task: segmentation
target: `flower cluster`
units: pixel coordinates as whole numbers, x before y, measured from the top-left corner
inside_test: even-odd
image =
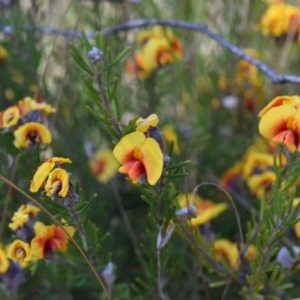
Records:
[[[234,269],[237,270],[241,267],[242,263],[247,264],[249,259],[255,259],[257,254],[255,245],[250,245],[245,252],[241,260],[238,244],[225,239],[216,239],[214,234],[209,226],[209,222],[229,207],[226,203],[215,203],[210,200],[202,199],[198,194],[180,194],[177,199],[181,209],[175,213],[180,221],[185,221],[189,220],[191,228],[194,228],[198,226],[203,236],[207,238],[212,244],[212,246],[216,260],[224,260],[226,264],[227,264]]]
[[[119,173],[127,174],[133,183],[143,183],[146,179],[150,185],[155,185],[161,176],[162,174],[164,163],[164,157],[165,145],[163,136],[157,125],[159,121],[157,115],[154,114],[145,119],[139,118],[136,123],[136,131],[124,136],[116,146],[113,151],[113,154],[117,160],[122,165],[119,169]]]
[[[177,38],[171,30],[162,28],[161,26],[155,26],[150,30],[142,31],[138,34],[136,38],[137,42],[140,46],[136,53],[135,53],[133,61],[128,62],[126,69],[129,74],[137,74],[139,79],[144,79],[148,77],[155,70],[159,68],[173,63],[179,59],[181,59],[183,55],[183,48],[181,44]]]
[[[14,286],[18,286],[24,282],[24,278],[22,269],[27,267],[31,264],[40,259],[45,259],[49,260],[57,250],[63,252],[67,250],[68,235],[72,237],[76,231],[73,226],[64,226],[60,227],[53,225],[48,226],[41,222],[36,222],[36,216],[40,209],[34,205],[28,204],[27,205],[23,205],[13,214],[12,221],[9,226],[15,233],[17,237],[13,242],[5,246],[4,249],[0,249],[0,274],[8,281],[13,281]]]
[[[275,143],[284,145],[290,152],[300,151],[299,138],[300,140],[300,96],[279,96],[272,100],[259,114],[260,119],[259,126],[259,131],[262,136]]]
[[[285,3],[275,3],[270,4],[260,22],[260,28],[263,34],[273,36],[278,42],[282,43],[288,38],[296,42],[300,43],[300,11],[299,7],[293,6],[289,4]]]
[[[25,148],[31,146],[45,144],[50,144],[52,140],[51,134],[49,130],[43,123],[45,121],[45,117],[49,114],[53,113],[57,110],[50,105],[44,102],[38,102],[30,97],[26,97],[15,105],[10,107],[5,110],[0,112],[0,129],[8,131],[13,131],[15,138],[14,144],[18,148]]]
[[[275,149],[274,145],[262,139],[257,139],[255,143],[248,148],[244,157],[233,166],[225,172],[221,178],[221,184],[225,187],[230,188],[239,193],[242,193],[243,188],[242,183],[245,182],[251,193],[260,199],[263,197],[265,191],[270,191],[272,184],[276,179],[273,163],[274,163],[274,158],[273,156]],[[286,157],[281,157],[281,161],[284,165],[286,161]]]
[[[73,186],[69,179],[69,175],[66,170],[60,166],[64,163],[71,163],[71,160],[68,158],[55,157],[51,158],[48,158],[43,164],[39,166],[30,184],[30,192],[36,192],[42,187],[44,188],[47,196],[52,198],[73,199],[77,198],[74,192]]]

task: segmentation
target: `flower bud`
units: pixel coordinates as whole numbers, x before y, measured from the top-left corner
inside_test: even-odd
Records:
[[[116,278],[115,274],[114,273],[114,266],[112,262],[108,262],[108,263],[105,268],[101,273],[105,282],[107,286],[112,286]]]
[[[186,221],[187,221],[192,218],[196,218],[198,215],[198,211],[196,207],[192,205],[189,205],[189,206],[182,208],[176,211],[176,215],[179,220],[183,222]]]
[[[276,259],[280,265],[284,268],[291,268],[293,266],[294,260],[291,255],[287,248],[285,247],[283,247],[278,251]]]
[[[102,50],[101,52],[97,47],[93,47],[92,50],[88,51],[88,56],[90,60],[91,63],[95,65],[95,64],[99,63],[103,63],[103,58],[104,54]]]
[[[157,249],[162,249],[169,241],[175,229],[176,225],[177,224],[172,224],[169,228],[167,228],[165,232],[164,227],[163,225],[162,225],[159,230],[159,232],[157,238],[157,244],[156,242]]]
[[[159,129],[158,127],[150,127],[147,132],[147,137],[153,138],[159,144],[160,148],[163,153],[165,152],[165,140],[163,135]]]

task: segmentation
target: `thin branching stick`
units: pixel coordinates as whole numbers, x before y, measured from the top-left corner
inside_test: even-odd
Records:
[[[85,33],[88,38],[95,38],[97,34],[104,34],[105,38],[113,34],[137,28],[153,25],[160,25],[180,28],[200,32],[214,40],[219,44],[240,58],[246,60],[256,67],[263,73],[274,83],[280,84],[291,83],[300,84],[300,76],[285,74],[279,74],[267,65],[261,61],[248,55],[244,50],[230,42],[218,34],[209,29],[209,27],[205,24],[198,24],[180,20],[169,20],[152,18],[150,19],[140,19],[128,21],[111,28],[107,28],[97,31],[90,31]],[[65,36],[69,36],[73,35],[78,37],[82,36],[79,31],[63,29],[47,27],[40,27],[24,26],[23,31],[32,31],[44,34],[53,34]],[[4,32],[6,34],[13,34],[14,30],[11,26],[2,24],[0,24],[0,32]]]

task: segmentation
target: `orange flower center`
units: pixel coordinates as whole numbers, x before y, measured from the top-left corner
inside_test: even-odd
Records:
[[[30,144],[34,145],[36,144],[40,144],[41,142],[41,138],[37,131],[32,130],[28,132],[26,139],[30,141]]]
[[[267,180],[263,180],[260,185],[261,188],[265,188],[266,192],[267,192],[271,191],[272,185],[273,182],[269,180],[265,179]]]
[[[213,203],[209,201],[204,201],[197,205],[197,204],[195,205],[199,211],[200,212],[202,212],[209,209],[213,206]]]
[[[169,49],[165,48],[166,49],[160,49],[162,50],[158,51],[156,58],[157,64],[161,66],[172,62],[172,54]]]
[[[15,255],[18,260],[20,260],[24,259],[24,258],[26,255],[26,253],[24,249],[20,247],[18,247],[15,252]]]
[[[50,254],[56,250],[56,246],[55,241],[51,238],[50,240],[49,238],[45,244],[44,249],[44,256],[46,257],[50,255]]]
[[[55,180],[54,182],[53,180],[52,187],[51,191],[50,191],[52,195],[58,194],[62,187],[62,182],[59,180]]]
[[[172,40],[171,44],[175,51],[180,54],[183,54],[183,49],[179,42],[175,39],[173,40]]]
[[[216,258],[221,259],[223,257],[228,261],[226,262],[230,262],[229,255],[227,251],[225,249],[221,248],[217,248],[216,250],[215,248],[215,252]]]
[[[96,161],[93,164],[92,169],[94,174],[97,175],[101,174],[103,171],[106,165],[106,161],[104,159],[100,159]]]

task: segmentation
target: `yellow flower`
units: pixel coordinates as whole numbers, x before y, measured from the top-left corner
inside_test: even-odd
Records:
[[[246,254],[245,252],[244,257],[247,261],[254,260],[257,258],[257,249],[255,245],[252,244],[251,243],[247,249]]]
[[[165,66],[166,65],[171,64],[180,59],[183,55],[183,49],[181,45],[178,40],[174,40],[174,44],[171,42],[164,38],[159,38],[155,39],[150,39],[142,49],[141,54],[146,62],[149,69],[153,70],[159,67]]]
[[[40,208],[36,207],[38,206],[28,204],[26,205],[21,205],[18,210],[18,212],[25,214],[25,215],[29,215],[30,217],[34,217],[36,216],[39,211],[40,213]]]
[[[20,101],[19,101],[18,105],[17,105],[21,115],[24,116],[28,115],[30,112],[35,111],[40,111],[42,115],[43,116],[56,112],[56,109],[52,106],[51,105],[46,103],[47,102],[38,102],[30,97],[25,97],[25,98]]]
[[[68,235],[63,231],[65,230],[72,238],[75,232],[75,228],[72,226],[63,226],[64,230],[62,228],[54,225],[47,226],[41,222],[35,222],[34,229],[36,234],[35,238],[31,242],[31,252],[32,256],[36,259],[48,258],[53,252],[57,250],[61,252],[66,252],[67,248]]]
[[[15,212],[12,218],[12,223],[9,224],[9,228],[10,228],[15,231],[23,227],[29,220],[29,218],[32,218],[36,216],[36,214],[41,210],[36,206],[32,205],[28,204],[29,205],[21,205],[18,210],[19,211]]]
[[[152,71],[162,66],[168,65],[181,58],[183,54],[183,48],[181,44],[174,34],[171,31],[160,26],[155,26],[152,30],[148,31],[143,31],[137,35],[137,39],[140,44],[141,42],[141,48],[137,52],[134,58],[133,62],[129,62],[126,67],[127,72],[130,74],[136,73],[139,79],[144,79],[150,75]]]
[[[153,138],[146,138],[144,134],[140,132],[134,132],[123,137],[118,144],[114,147],[113,153],[118,162],[123,165],[119,169],[119,173],[127,174],[134,183],[139,182],[141,176],[145,174],[150,185],[155,185],[161,176],[163,167],[163,155],[159,145]]]
[[[50,173],[47,181],[45,187],[46,193],[47,191],[47,196],[52,197],[57,195],[63,197],[67,195],[69,188],[69,176],[67,172],[63,169],[59,168],[56,168]]]
[[[300,97],[296,95],[292,96],[279,96],[275,98],[265,106],[265,108],[261,110],[258,116],[261,118],[268,112],[273,108],[280,107],[286,105],[290,106],[297,110],[300,108]]]
[[[5,274],[7,271],[9,267],[9,261],[3,249],[0,248],[0,274]]]
[[[294,38],[297,39],[297,35],[299,31],[300,25],[300,10],[298,7],[294,6],[284,3],[276,3],[270,5],[261,20],[260,25],[263,34],[274,36],[275,38],[279,38],[284,37],[288,34],[294,34]]]
[[[260,153],[266,153],[275,154],[276,152],[276,144],[272,142],[271,142],[266,139],[262,137],[257,137],[254,142],[248,147],[246,151],[246,155],[253,152],[255,153],[259,152]]]
[[[29,215],[18,211],[16,212],[15,212],[13,217],[12,218],[12,223],[9,224],[9,228],[10,228],[15,231],[20,228],[21,228],[27,223],[29,219]]]
[[[30,122],[21,126],[16,130],[14,132],[15,139],[14,144],[17,148],[21,148],[23,147],[25,148],[33,145],[42,144],[50,144],[52,140],[52,137],[50,132],[48,128],[44,125],[39,123],[34,122]]]
[[[48,114],[56,112],[56,109],[52,106],[51,105],[46,103],[47,102],[38,102],[33,99],[32,98],[30,103],[31,105],[31,110],[37,111],[41,111],[44,115],[48,115]],[[27,98],[29,98],[28,96]]]
[[[213,242],[213,247],[215,252],[215,256],[217,260],[220,260],[225,259],[225,260],[232,268],[237,269],[238,269],[240,265],[239,252],[236,243],[233,243],[226,239],[218,239]]]
[[[136,36],[136,41],[142,45],[146,43],[149,39],[154,38],[165,38],[170,39],[170,40],[175,38],[175,36],[171,30],[163,27],[159,25],[155,25],[151,30],[143,30],[139,32]]]
[[[243,163],[239,161],[234,164],[234,166],[226,170],[225,172],[220,179],[220,184],[225,187],[234,189],[236,180],[238,180],[240,177],[242,172],[243,164]]]
[[[157,126],[157,125],[159,121],[158,116],[155,114],[151,114],[151,115],[146,118],[147,119],[139,118],[136,122],[136,131],[143,132],[143,133],[149,130],[149,128]]]
[[[264,191],[269,192],[271,189],[272,185],[276,180],[276,175],[274,171],[266,171],[260,174],[250,176],[247,180],[247,184],[252,194],[256,196],[260,199],[264,196]]]
[[[173,126],[169,125],[165,125],[161,130],[162,134],[163,134],[165,139],[167,143],[171,143],[172,142],[174,143],[174,147],[173,150],[175,154],[180,154],[180,149],[178,141],[178,137],[174,130]]]
[[[15,240],[14,242],[10,244],[6,247],[7,251],[7,257],[20,264],[23,268],[27,266],[31,260],[31,254],[29,246],[29,244],[25,243],[21,240]]]
[[[259,131],[262,136],[276,143],[285,145],[287,149],[291,152],[299,151],[300,149],[299,138],[300,140],[300,110],[298,110],[294,107],[290,105],[283,105],[281,106],[274,107],[265,113],[262,117],[259,124]]]
[[[68,158],[56,157],[52,157],[54,158],[50,158],[40,166],[38,168],[35,174],[34,175],[33,180],[31,180],[30,189],[31,192],[37,192],[39,189],[44,183],[46,179],[51,171],[55,166],[59,166],[64,163],[71,163],[72,161]]]
[[[273,165],[274,159],[272,155],[267,153],[252,152],[247,154],[246,156],[243,167],[242,172],[244,179],[248,179],[251,175],[261,173],[268,170],[273,170]]]
[[[10,128],[18,124],[18,123],[20,119],[20,114],[18,108],[15,106],[14,106],[7,108],[5,111],[1,112],[0,113],[0,128]]]
[[[138,78],[142,80],[146,78],[151,74],[152,70],[147,64],[143,56],[140,52],[136,52],[134,56],[134,59],[126,63],[126,72],[130,75],[136,74]]]
[[[7,59],[9,55],[7,51],[4,47],[0,45],[0,65]]]
[[[192,200],[192,194],[180,194],[177,199],[180,206],[181,207],[187,207],[187,206],[192,204],[193,205],[197,208],[198,212],[198,216],[197,217],[190,220],[191,227],[195,227],[206,223],[218,216],[221,213],[229,207],[226,203],[222,203],[216,204],[210,200],[206,200],[202,199],[199,195],[195,194],[193,199],[193,203],[191,202]]]
[[[93,158],[89,163],[92,173],[96,176],[99,181],[103,183],[107,182],[114,177],[118,169],[118,163],[113,155],[112,151],[110,150],[101,150],[96,152]]]
[[[21,205],[18,210],[19,211],[16,211],[11,219],[13,223],[9,223],[8,227],[13,230],[17,230],[23,227],[29,220],[29,218],[32,218],[36,216],[36,215],[40,210],[37,206],[28,204],[26,205]]]

